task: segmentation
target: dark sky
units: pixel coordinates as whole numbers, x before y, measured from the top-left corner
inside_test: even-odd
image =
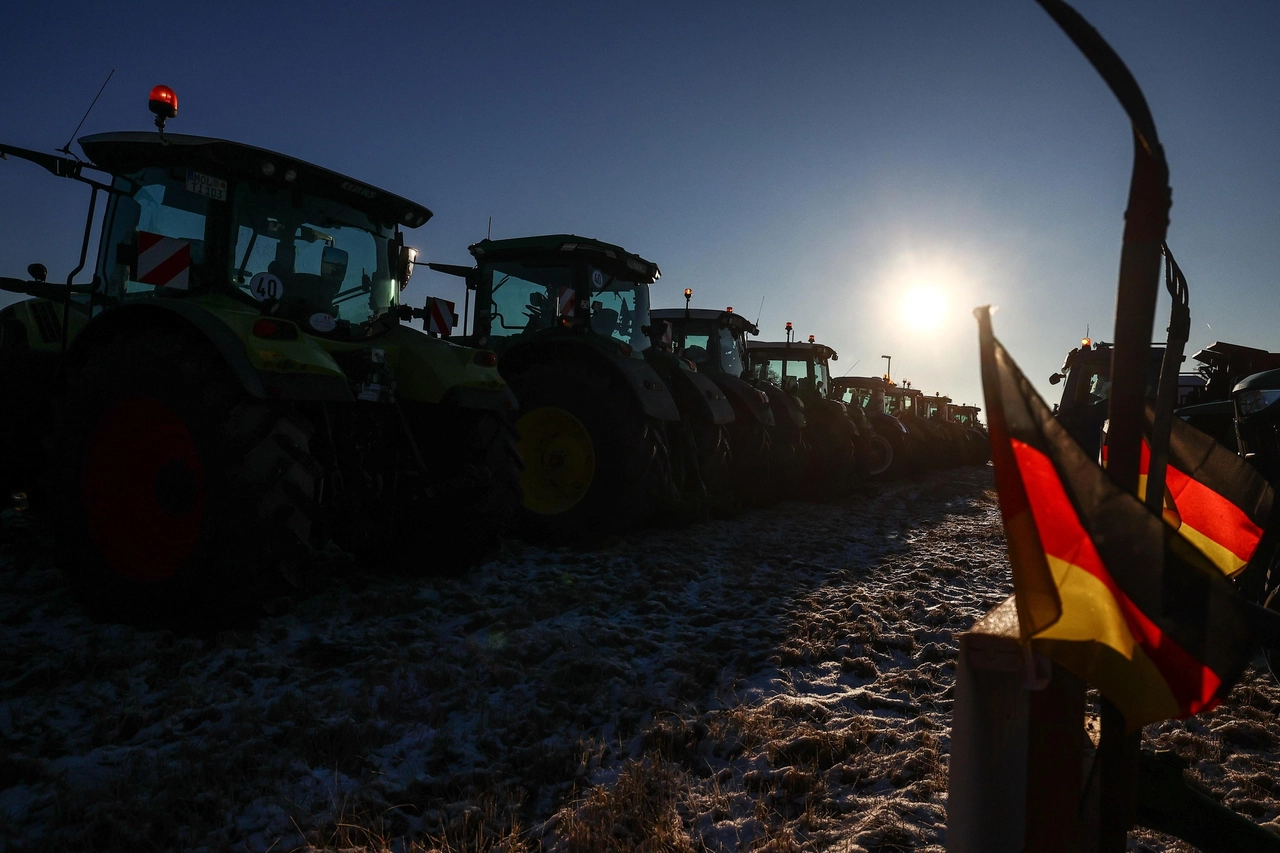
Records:
[[[752,3],[40,3],[10,0],[0,32],[0,141],[48,151],[63,145],[111,68],[116,74],[80,133],[151,128],[146,95],[156,82],[174,87],[182,108],[170,131],[224,137],[292,154],[420,201],[437,215],[408,239],[433,261],[468,263],[467,245],[484,236],[490,215],[495,238],[566,231],[618,243],[662,266],[653,304],[673,307],[692,286],[695,307],[733,307],[759,321],[767,338],[778,338],[786,320],[840,351],[836,372],[880,372],[891,353],[895,378],[966,401],[980,401],[974,305],[997,304],[996,332],[1040,387],[1089,324],[1095,338],[1110,339],[1131,146],[1127,120],[1102,81],[1032,0]],[[1275,157],[1280,136],[1280,3],[1078,0],[1076,6],[1120,53],[1146,92],[1171,168],[1174,202],[1169,240],[1191,284],[1192,350],[1219,339],[1280,350],[1276,326],[1280,176]],[[22,161],[0,162],[0,275],[21,276],[33,260],[64,280],[78,251],[87,192]],[[455,280],[424,271],[414,278],[407,297],[461,296]],[[928,329],[904,317],[902,301],[917,290],[925,294],[913,317],[938,321]],[[1167,326],[1167,298],[1155,328]]]

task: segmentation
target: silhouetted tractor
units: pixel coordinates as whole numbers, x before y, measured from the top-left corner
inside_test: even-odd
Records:
[[[805,478],[805,496],[822,500],[846,496],[867,478],[871,448],[844,403],[830,398],[830,372],[828,363],[838,358],[834,350],[811,339],[806,343],[791,340],[792,327],[787,323],[787,340],[779,342],[748,341],[749,368],[756,378],[778,386],[803,402],[806,420],[804,438],[808,451]]]
[[[64,285],[49,282],[41,265],[29,267],[33,280],[0,279],[1,288],[35,297],[0,311],[5,449],[19,448],[29,461],[5,475],[17,487],[33,488],[33,474],[43,471],[42,503],[54,523],[58,561],[84,598],[107,616],[185,624],[254,615],[256,602],[307,565],[306,554],[331,541],[348,551],[422,571],[451,570],[481,558],[494,546],[517,505],[519,465],[511,420],[515,399],[497,373],[495,355],[409,329],[404,321],[431,313],[398,303],[415,258],[400,229],[422,226],[432,214],[423,206],[291,156],[219,139],[163,134],[164,120],[176,114],[177,98],[164,86],[151,92],[160,133],[105,133],[80,139],[88,162],[0,145],[1,151],[93,188],[80,264]],[[98,199],[106,201],[92,281],[76,285],[74,277],[85,265]]]
[[[933,395],[922,395],[918,400],[921,415],[941,430],[944,444],[943,464],[946,468],[970,464],[970,446],[971,440],[966,429],[953,421],[950,415],[951,398],[940,393]]]
[[[776,413],[771,402],[770,389],[746,372],[746,334],[758,334],[757,326],[731,310],[685,309],[655,309],[651,311],[656,347],[669,350],[690,362],[700,374],[715,382],[733,406],[734,420],[729,426],[733,460],[733,484],[743,502],[756,506],[769,504],[794,491],[803,470],[803,410],[776,386],[772,389],[783,403]],[[686,302],[693,294],[686,289]]]
[[[922,391],[912,388],[908,381],[900,384],[888,383],[884,389],[886,412],[897,418],[908,429],[909,443],[913,446],[908,455],[916,472],[944,467],[946,463],[946,440],[942,430],[925,416],[920,399],[924,396]]]
[[[980,465],[990,461],[990,444],[989,435],[979,418],[980,407],[969,405],[953,405],[949,406],[951,420],[966,429],[970,444],[970,456],[968,464]]]
[[[836,397],[851,408],[855,406],[863,411],[874,434],[870,439],[872,447],[871,460],[868,473],[874,477],[886,478],[900,476],[911,469],[911,455],[914,443],[911,439],[908,428],[898,419],[885,411],[885,388],[889,385],[883,377],[845,377],[835,378],[832,383]]]
[[[733,408],[717,386],[669,353],[652,352],[648,286],[661,276],[657,265],[614,245],[571,235],[550,235],[502,240],[483,240],[470,247],[476,268],[432,264],[432,269],[464,277],[476,296],[475,328],[468,340],[499,353],[499,367],[520,400],[519,447],[525,463],[520,530],[527,539],[548,542],[588,542],[627,531],[657,512],[678,518],[698,518],[724,500],[730,460],[724,427],[733,421]]]

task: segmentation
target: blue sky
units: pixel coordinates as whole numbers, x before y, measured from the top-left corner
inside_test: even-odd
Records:
[[[615,242],[660,264],[654,305],[677,306],[684,287],[695,289],[694,306],[736,307],[775,339],[787,321],[840,351],[836,372],[879,372],[890,353],[895,377],[963,401],[981,401],[973,306],[997,304],[996,332],[1040,388],[1089,325],[1095,338],[1109,340],[1131,155],[1129,124],[1108,89],[1032,0],[751,3],[182,3],[40,4],[16,0],[0,34],[0,141],[48,151],[63,145],[109,70],[116,74],[80,133],[151,128],[145,97],[156,82],[174,87],[182,108],[170,131],[228,138],[290,153],[420,201],[437,215],[408,239],[431,260],[462,264],[492,215],[494,237],[569,232]],[[1145,91],[1169,160],[1174,197],[1169,240],[1191,284],[1192,350],[1221,339],[1277,350],[1280,182],[1275,156],[1280,135],[1280,4],[1266,0],[1233,3],[1079,0],[1075,5],[1119,52]],[[0,162],[0,275],[21,276],[34,260],[63,280],[77,256],[87,193],[25,162]],[[903,293],[917,284],[937,289],[941,324],[925,331],[902,319]],[[431,294],[462,299],[455,279],[421,271],[408,290],[411,303]],[[1161,298],[1157,333],[1167,325],[1167,298]]]

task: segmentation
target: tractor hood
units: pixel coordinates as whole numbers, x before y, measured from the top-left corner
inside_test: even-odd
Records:
[[[423,225],[433,215],[430,210],[414,202],[332,171],[280,153],[226,140],[194,136],[137,132],[120,132],[85,136],[78,141],[96,167],[115,175],[123,175],[151,166],[188,168],[220,178],[274,184],[341,201],[368,214],[377,221],[413,228]]]

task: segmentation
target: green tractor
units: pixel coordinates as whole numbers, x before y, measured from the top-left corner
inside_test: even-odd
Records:
[[[286,155],[221,139],[164,134],[164,119],[176,114],[176,95],[160,86],[151,95],[159,133],[105,133],[80,139],[87,162],[1,145],[1,151],[93,188],[80,264],[64,284],[48,283],[43,266],[31,265],[32,280],[0,279],[1,288],[35,297],[0,310],[0,391],[11,404],[4,422],[4,478],[13,489],[35,490],[54,524],[58,561],[79,592],[107,616],[164,622],[248,617],[281,576],[296,577],[310,550],[333,543],[347,551],[422,572],[456,569],[484,557],[499,538],[518,500],[519,463],[512,422],[516,399],[497,373],[495,353],[458,345],[407,326],[406,321],[440,314],[398,303],[415,259],[400,230],[424,225],[432,213],[414,202]],[[73,283],[86,260],[99,197],[106,205],[91,282]]]
[[[463,277],[476,296],[475,328],[464,340],[498,352],[499,368],[520,401],[519,446],[525,465],[519,528],[526,539],[550,543],[592,542],[625,532],[658,514],[673,520],[695,520],[714,510],[732,511],[731,457],[725,428],[733,421],[733,408],[723,392],[684,361],[652,346],[648,287],[661,276],[657,265],[615,245],[572,235],[545,235],[501,240],[486,239],[469,247],[476,267],[431,264],[432,269]]]
[[[807,343],[792,340],[792,327],[789,321],[786,326],[786,340],[777,342],[749,341],[748,350],[751,373],[758,379],[778,386],[802,401],[806,420],[804,437],[808,450],[805,477],[807,496],[819,499],[832,499],[847,496],[869,476],[868,472],[876,463],[872,458],[873,447],[868,440],[872,432],[860,408],[851,409],[833,397],[829,363],[839,358],[835,350],[816,342],[812,335]]]
[[[738,496],[747,504],[758,506],[772,504],[785,495],[794,494],[804,467],[803,410],[799,403],[775,387],[751,376],[747,370],[747,334],[758,335],[758,327],[729,308],[723,311],[688,307],[692,289],[685,289],[686,308],[651,310],[657,348],[671,350],[693,364],[699,373],[714,381],[732,405],[735,419],[728,425],[733,459],[732,480]]]

